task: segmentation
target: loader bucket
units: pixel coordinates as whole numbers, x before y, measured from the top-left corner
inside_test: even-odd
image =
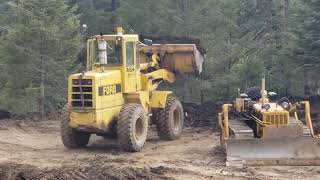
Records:
[[[160,54],[160,64],[161,68],[166,69],[170,71],[175,73],[184,75],[185,74],[200,74],[202,71],[202,65],[204,60],[204,56],[199,52],[195,44],[154,44],[151,46],[144,46],[140,48],[141,62],[147,62],[147,53]]]
[[[290,166],[320,166],[320,143],[319,139],[315,139],[310,137],[296,137],[298,138],[268,139],[259,138],[251,139],[229,139],[227,146],[227,160],[226,165],[229,166]]]

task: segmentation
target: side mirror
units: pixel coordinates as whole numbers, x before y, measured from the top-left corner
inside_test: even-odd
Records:
[[[270,97],[275,96],[278,94],[274,92],[269,92],[268,94]]]
[[[144,39],[144,44],[146,44],[148,46],[152,46],[153,42],[151,39]]]
[[[244,93],[241,93],[240,96],[242,98],[248,98],[248,95]]]

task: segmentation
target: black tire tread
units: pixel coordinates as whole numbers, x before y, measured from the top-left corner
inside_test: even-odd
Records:
[[[134,138],[131,133],[134,129],[133,125],[131,122],[134,117],[135,113],[135,112],[138,108],[142,108],[140,104],[137,104],[132,103],[124,105],[120,112],[117,124],[117,132],[119,143],[122,149],[132,152],[137,152],[142,150],[143,146],[140,146],[140,148],[137,144],[133,143],[135,142]]]
[[[156,122],[157,132],[160,139],[165,140],[173,140],[178,139],[180,138],[180,134],[178,137],[174,135],[171,129],[170,124],[170,110],[171,108],[177,100],[179,102],[176,98],[177,97],[169,96],[168,95],[165,108],[157,111],[156,118]],[[182,118],[181,116],[183,125],[183,115]]]
[[[65,147],[72,149],[82,148],[86,147],[88,143],[90,138],[90,133],[80,132],[70,127],[69,126],[69,118],[70,110],[69,106],[66,105],[63,109],[60,117],[61,121],[60,125],[60,129],[61,139]]]

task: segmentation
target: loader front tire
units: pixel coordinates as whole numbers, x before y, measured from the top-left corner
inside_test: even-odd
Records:
[[[61,139],[65,147],[71,149],[77,149],[86,147],[89,141],[91,134],[85,132],[81,132],[69,126],[69,122],[70,108],[67,106],[66,105],[63,109],[63,110],[60,117],[61,121],[60,128]]]
[[[131,152],[137,152],[141,151],[147,139],[148,123],[148,118],[143,108],[140,104],[135,104],[131,103],[123,106],[120,112],[120,113],[117,125],[117,130],[118,140],[121,148],[124,150]]]
[[[166,103],[166,107],[163,109],[158,110],[157,114],[156,115],[156,122],[157,132],[160,139],[165,140],[172,140],[179,139],[181,135],[184,121],[183,108],[180,102],[175,97],[169,96],[167,99]]]

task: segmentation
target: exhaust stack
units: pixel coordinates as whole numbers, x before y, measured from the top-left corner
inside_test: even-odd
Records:
[[[262,104],[263,106],[266,102],[266,98],[267,94],[265,83],[265,78],[262,78],[261,91]]]
[[[106,41],[102,39],[103,40],[99,40],[98,43],[99,59],[99,61],[100,65],[104,65],[108,64],[107,57],[107,43]]]

